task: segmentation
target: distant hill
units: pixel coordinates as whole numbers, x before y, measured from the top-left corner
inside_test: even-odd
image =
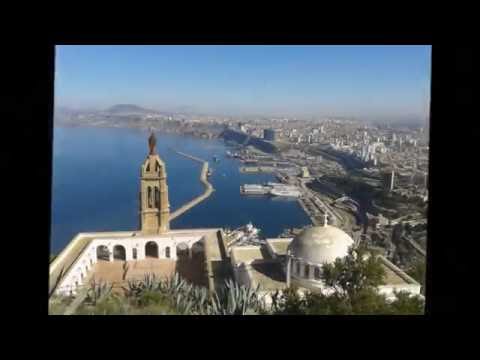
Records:
[[[105,110],[105,112],[107,112],[111,114],[115,114],[119,115],[124,114],[137,114],[154,113],[158,113],[158,111],[143,108],[139,106],[130,104],[119,104],[112,106]]]

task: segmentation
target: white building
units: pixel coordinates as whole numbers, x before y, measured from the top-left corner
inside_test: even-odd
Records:
[[[302,292],[306,290],[328,292],[333,290],[324,285],[322,278],[322,269],[324,264],[331,264],[338,258],[344,258],[348,253],[349,248],[354,244],[354,240],[346,233],[337,227],[325,224],[324,226],[316,226],[307,228],[294,238],[267,239],[265,246],[231,247],[231,261],[236,281],[247,286],[259,287],[266,295],[289,286],[294,285]],[[414,294],[420,294],[421,285],[384,257],[377,254],[385,272],[384,284],[378,287],[379,292],[386,295],[390,301],[395,298],[395,292],[404,291]],[[271,299],[266,296],[267,304]],[[283,271],[283,276],[278,275]]]

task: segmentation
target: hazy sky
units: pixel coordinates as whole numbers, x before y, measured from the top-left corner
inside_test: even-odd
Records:
[[[196,46],[56,46],[56,69],[55,98],[56,106],[102,108],[121,103],[133,104],[160,110],[166,110],[187,105],[199,111],[217,113],[281,115],[322,115],[353,116],[371,118],[394,118],[417,117],[423,120],[428,114],[430,91],[430,68],[431,46]]]

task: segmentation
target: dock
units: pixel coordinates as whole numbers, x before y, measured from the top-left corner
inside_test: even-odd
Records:
[[[185,157],[203,164],[202,169],[200,175],[200,182],[204,185],[205,189],[204,193],[196,197],[176,210],[170,214],[170,221],[171,221],[189,210],[210,196],[214,190],[213,186],[209,182],[207,178],[208,171],[209,165],[207,161],[191,155],[178,151],[171,149],[178,154]]]
[[[271,173],[276,171],[277,170],[273,167],[263,166],[243,166],[239,168],[239,171],[243,173]]]

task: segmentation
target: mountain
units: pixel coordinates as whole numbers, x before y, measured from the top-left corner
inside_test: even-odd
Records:
[[[131,104],[119,104],[112,106],[105,110],[105,112],[112,114],[120,115],[133,114],[141,114],[154,113],[158,113],[157,111],[143,108],[139,106]]]

